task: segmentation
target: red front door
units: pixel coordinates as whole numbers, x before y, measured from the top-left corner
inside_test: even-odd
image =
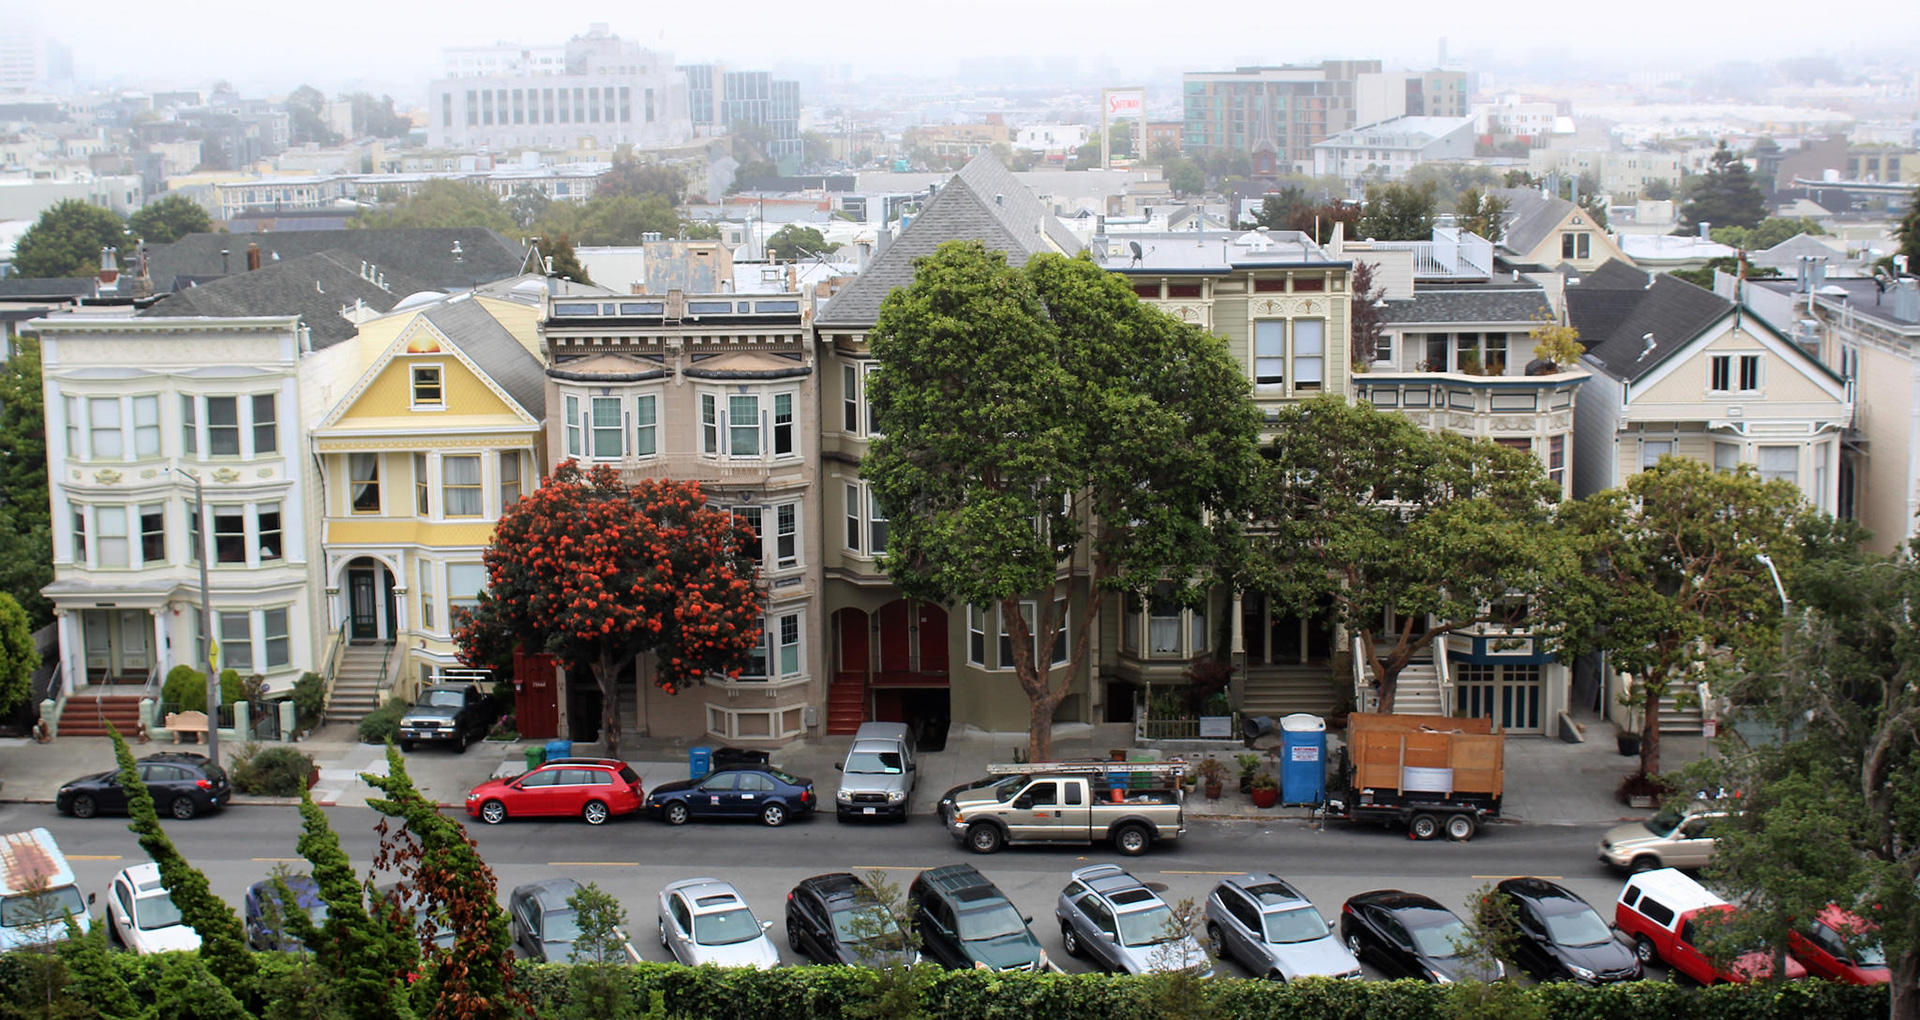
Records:
[[[867,614],[857,609],[841,609],[836,615],[839,620],[840,654],[839,670],[843,672],[863,674],[872,667],[870,634]]]
[[[883,606],[880,611],[880,673],[903,673],[912,670],[911,643],[911,616],[909,603],[905,600],[896,600]]]
[[[551,656],[516,651],[513,664],[515,680],[515,719],[518,732],[525,739],[548,739],[558,735],[557,685],[554,661]]]
[[[918,606],[919,625],[918,630],[920,661],[920,670],[924,673],[946,673],[949,667],[948,642],[948,615],[945,610],[935,604],[923,603]]]

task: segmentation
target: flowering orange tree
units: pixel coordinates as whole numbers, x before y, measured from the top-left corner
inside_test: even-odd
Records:
[[[604,734],[609,755],[618,755],[620,704],[617,680],[641,655],[651,652],[658,658],[653,681],[670,694],[710,673],[737,675],[748,654],[760,644],[765,599],[749,549],[754,538],[727,513],[707,506],[699,484],[649,478],[629,487],[607,466],[585,470],[568,460],[537,491],[513,503],[501,517],[485,557],[490,582],[477,607],[455,631],[463,660],[476,665],[500,662],[500,651],[518,644],[549,653],[573,669],[590,668],[602,693]]]

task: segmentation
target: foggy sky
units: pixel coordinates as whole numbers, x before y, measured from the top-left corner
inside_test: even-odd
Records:
[[[1753,0],[1736,5],[1615,0],[1611,3],[1463,4],[1424,0],[1208,2],[1184,4],[1155,0],[744,0],[714,3],[540,4],[517,0],[342,0],[291,6],[253,0],[200,0],[171,6],[121,0],[55,4],[0,0],[0,23],[23,17],[69,48],[81,78],[154,87],[201,87],[223,77],[247,92],[282,92],[306,82],[330,93],[354,87],[393,92],[403,103],[417,103],[441,66],[441,46],[561,42],[602,20],[617,34],[672,53],[680,63],[718,61],[751,68],[831,67],[862,77],[889,73],[951,74],[962,61],[1001,57],[1024,58],[1037,67],[1123,83],[1239,64],[1315,61],[1326,57],[1379,58],[1390,68],[1433,66],[1442,35],[1453,58],[1480,69],[1563,69],[1573,74],[1642,69],[1687,70],[1728,60],[1817,55],[1851,58],[1920,52],[1920,20],[1890,12],[1876,18],[1860,7],[1846,18],[1811,17],[1804,2]]]

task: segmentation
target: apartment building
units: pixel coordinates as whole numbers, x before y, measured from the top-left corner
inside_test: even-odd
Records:
[[[1337,177],[1356,189],[1365,183],[1400,180],[1413,168],[1425,162],[1470,159],[1474,154],[1475,140],[1473,118],[1465,116],[1455,117],[1401,116],[1336,133],[1312,146],[1314,175]]]
[[[783,173],[794,173],[804,155],[804,142],[801,136],[799,83],[795,80],[775,79],[769,71],[730,70],[725,64],[696,64],[678,68],[686,77],[689,115],[695,133],[702,136],[725,134],[740,123],[766,127],[769,137],[764,155],[778,163]]]
[[[1575,149],[1539,148],[1529,152],[1528,171],[1538,179],[1553,174],[1576,179],[1588,175],[1596,182],[1600,193],[1607,195],[1616,203],[1637,201],[1645,190],[1657,184],[1668,189],[1669,194],[1677,193],[1682,176],[1682,157],[1677,153]]]
[[[1254,157],[1254,175],[1312,172],[1313,144],[1356,125],[1356,87],[1359,76],[1382,70],[1378,60],[1335,60],[1315,65],[1253,66],[1215,72],[1188,72],[1183,75],[1183,149],[1190,154],[1244,152]]]

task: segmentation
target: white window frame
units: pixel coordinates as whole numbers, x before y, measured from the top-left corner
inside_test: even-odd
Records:
[[[434,361],[430,362],[410,362],[408,368],[410,409],[415,411],[438,412],[447,410],[447,375],[444,362]],[[434,375],[430,385],[435,394],[432,399],[422,399],[423,380],[422,373],[430,372]]]
[[[125,460],[129,445],[126,440],[125,413],[119,397],[90,397],[86,399],[87,417],[87,434],[88,460]],[[110,451],[101,451],[102,438],[108,435],[113,436],[112,445],[117,448]],[[108,415],[102,412],[110,412],[111,422],[104,421]]]
[[[1315,318],[1289,319],[1287,331],[1288,339],[1289,374],[1292,380],[1291,388],[1296,391],[1322,391],[1328,386],[1327,320]],[[1310,353],[1305,350],[1306,341],[1300,335],[1302,325],[1311,324],[1318,328],[1317,352]]]
[[[132,451],[135,459],[158,458],[163,452],[161,437],[160,402],[158,394],[135,395],[131,399],[131,419],[133,436]]]
[[[564,415],[565,449],[566,456],[570,458],[580,458],[584,447],[583,440],[583,423],[580,406],[580,396],[573,394],[565,394],[563,399]]]
[[[281,606],[262,610],[261,632],[264,655],[262,659],[268,672],[292,669],[292,616],[291,607]],[[281,647],[280,661],[275,662],[275,650],[276,642]],[[276,633],[274,617],[278,614],[278,633]]]
[[[516,450],[498,452],[496,485],[500,499],[500,506],[502,511],[524,495],[524,468],[520,451]]]
[[[381,473],[382,454],[371,452],[346,453],[347,481],[347,510],[349,515],[376,516],[383,512],[383,497]],[[375,497],[373,510],[362,510],[357,507],[359,486],[363,484],[371,485]],[[355,475],[356,465],[367,463],[372,464],[372,474],[366,478],[360,478]]]
[[[1123,627],[1123,650],[1142,658],[1173,660],[1192,658],[1211,649],[1210,622],[1210,601],[1198,609],[1177,605],[1171,615],[1153,613],[1154,592],[1149,592],[1144,600],[1129,596]],[[1153,638],[1154,620],[1168,621],[1173,628],[1175,647],[1168,649],[1156,648]]]
[[[774,504],[770,507],[774,522],[771,550],[774,556],[765,562],[772,562],[776,570],[786,570],[801,566],[801,530],[800,526],[801,506],[797,500]]]
[[[254,665],[258,660],[254,653],[253,636],[255,631],[251,610],[220,610],[217,614],[216,626],[218,630],[220,647],[219,665],[222,671],[232,668],[244,676],[256,672]],[[238,637],[232,636],[229,624],[236,621],[244,623],[244,634]],[[231,657],[235,648],[243,649],[246,660],[244,664],[234,662]]]
[[[736,387],[728,390],[707,390],[700,393],[699,447],[702,456],[709,459],[748,463],[769,463],[795,460],[800,457],[801,437],[798,418],[800,403],[798,389],[791,387]],[[785,425],[775,422],[776,407],[784,396],[793,414]],[[744,412],[747,401],[751,401],[752,422],[736,421],[736,415]],[[752,440],[752,452],[733,452],[748,440]],[[785,429],[787,451],[777,453]]]
[[[1641,444],[1640,469],[1644,471],[1651,469],[1657,465],[1660,456],[1674,454],[1677,449],[1676,441],[1672,439],[1642,439]]]
[[[856,363],[849,362],[842,365],[842,433],[851,436],[858,436],[862,434],[862,426],[864,422],[864,410],[861,395],[861,367]]]
[[[1756,463],[1761,477],[1768,480],[1781,479],[1789,481],[1799,488],[1801,475],[1801,455],[1802,447],[1798,445],[1770,444],[1756,447]],[[1770,469],[1767,464],[1771,454],[1775,459],[1783,453],[1791,456],[1792,464],[1790,471],[1783,471],[1776,467]]]
[[[96,569],[130,569],[133,565],[132,547],[129,531],[129,508],[121,504],[104,504],[93,507],[96,538],[95,543]]]
[[[453,627],[456,618],[454,614],[456,609],[465,609],[471,612],[478,608],[478,594],[485,589],[490,580],[483,561],[446,562],[446,599],[448,628]],[[456,577],[463,575],[472,576],[477,570],[478,584],[473,587],[471,595],[462,595],[466,588],[465,583],[456,583]]]
[[[967,607],[968,643],[968,662],[972,665],[986,667],[987,643],[987,610],[969,603]]]
[[[419,601],[422,630],[437,631],[433,576],[435,569],[433,561],[424,558],[419,561]]]
[[[1746,353],[1738,355],[1736,365],[1737,374],[1736,383],[1738,388],[1735,392],[1756,393],[1763,391],[1765,382],[1763,357],[1757,353]]]
[[[139,520],[140,552],[140,567],[150,567],[164,565],[169,562],[165,502],[155,504],[141,504],[135,508],[135,517]],[[151,534],[157,534],[159,539],[159,555],[150,559],[146,554],[146,537]],[[160,526],[157,532],[148,531],[146,526],[149,511],[156,511],[159,518]]]
[[[634,419],[631,434],[633,442],[632,455],[637,458],[653,457],[659,455],[659,395],[653,393],[637,394],[634,401]]]
[[[844,537],[848,551],[869,559],[877,558],[885,552],[886,541],[890,536],[890,519],[884,516],[870,483],[861,481],[847,483],[844,491],[846,532]]]
[[[442,516],[448,519],[474,520],[487,517],[485,458],[476,454],[443,454],[440,458],[440,488]],[[475,474],[471,482],[463,482],[457,485],[450,480],[448,468],[452,462],[465,463],[471,461]],[[470,492],[472,497],[472,512],[454,513],[454,497],[456,491],[464,496]]]
[[[844,516],[846,528],[843,538],[848,551],[860,555],[865,556],[865,532],[861,509],[863,505],[863,483],[846,483],[844,491]]]
[[[1257,393],[1278,393],[1284,391],[1288,379],[1286,362],[1287,342],[1287,319],[1256,319],[1253,324],[1251,348],[1251,376]],[[1277,335],[1261,335],[1270,330],[1277,331]]]

